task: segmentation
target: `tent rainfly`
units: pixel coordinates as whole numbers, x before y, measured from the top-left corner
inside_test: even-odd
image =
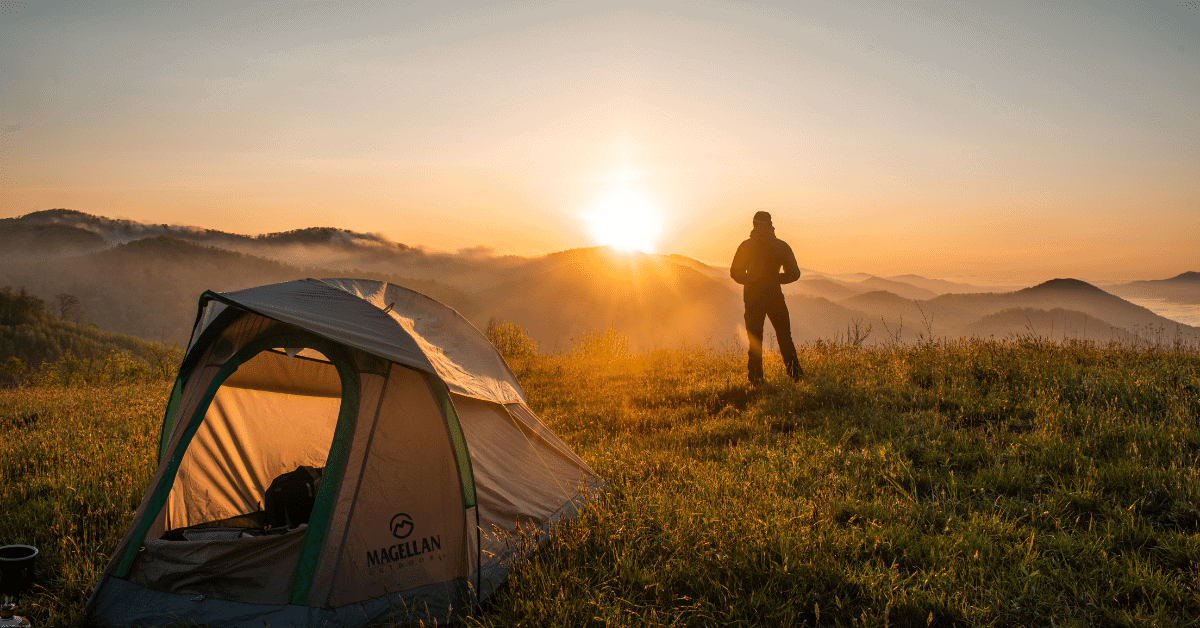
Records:
[[[488,340],[454,310],[411,290],[384,282],[347,279],[308,279],[201,297],[197,322],[165,413],[157,472],[84,611],[83,626],[152,626],[179,621],[217,626],[354,626],[460,617],[504,582],[513,557],[528,548],[517,537],[540,530],[543,540],[554,523],[575,517],[604,482],[530,411],[514,374]]]

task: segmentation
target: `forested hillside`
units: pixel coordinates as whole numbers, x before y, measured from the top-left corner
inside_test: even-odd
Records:
[[[0,386],[11,386],[26,383],[41,378],[94,381],[104,378],[163,379],[171,376],[181,354],[178,347],[143,340],[133,336],[102,331],[95,326],[84,323],[76,298],[63,293],[54,305],[57,312],[48,312],[46,302],[22,288],[3,287],[0,291]]]

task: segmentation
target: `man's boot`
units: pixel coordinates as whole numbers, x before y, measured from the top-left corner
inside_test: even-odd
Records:
[[[751,386],[760,386],[763,380],[763,374],[762,359],[761,355],[755,355],[751,354],[748,361],[748,376]]]
[[[803,371],[799,364],[798,360],[799,359],[792,355],[791,359],[787,360],[785,365],[788,375],[794,381],[799,382],[803,377]]]

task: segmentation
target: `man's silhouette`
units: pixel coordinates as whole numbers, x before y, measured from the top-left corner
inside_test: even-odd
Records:
[[[745,323],[749,339],[748,373],[751,384],[758,385],[762,380],[762,344],[765,318],[769,318],[775,330],[782,356],[788,375],[797,381],[802,375],[791,334],[789,313],[780,285],[797,281],[801,274],[797,262],[790,246],[775,236],[770,213],[760,210],[754,215],[751,235],[738,248],[730,268],[731,277],[744,287]]]

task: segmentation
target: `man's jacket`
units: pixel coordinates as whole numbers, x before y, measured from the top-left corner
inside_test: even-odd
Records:
[[[796,281],[802,275],[790,245],[775,237],[773,227],[755,227],[749,239],[745,240],[738,248],[730,268],[730,275],[735,281],[744,286],[744,301],[753,302],[776,296],[782,296],[781,285]]]

